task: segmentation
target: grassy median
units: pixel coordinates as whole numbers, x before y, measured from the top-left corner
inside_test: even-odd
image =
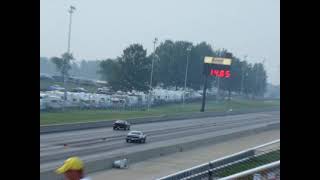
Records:
[[[67,110],[64,112],[40,112],[40,125],[67,123],[82,122],[96,121],[103,120],[126,119],[141,117],[169,115],[184,113],[199,112],[201,105],[201,101],[187,104],[183,107],[182,104],[177,104],[165,105],[151,108],[150,111],[134,110],[126,111],[96,110]],[[209,101],[206,104],[206,111],[215,112],[219,112],[226,111],[231,108],[234,110],[247,109],[255,108],[276,107],[281,105],[279,100],[266,101],[256,100],[232,100],[230,101],[221,102]]]

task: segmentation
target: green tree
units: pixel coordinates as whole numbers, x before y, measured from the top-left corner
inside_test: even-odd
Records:
[[[162,43],[157,47],[155,52],[158,57],[159,57],[157,62],[155,62],[154,67],[155,72],[154,75],[154,79],[160,83],[165,87],[171,86],[173,84],[172,81],[171,77],[175,76],[174,75],[173,72],[174,52],[175,51],[174,46],[175,46],[173,41],[169,40],[167,40],[163,43]],[[150,56],[151,58],[153,57],[151,56]]]
[[[258,64],[254,64],[253,70],[255,74],[254,76],[255,76],[254,91],[254,93],[253,91],[255,97],[259,96],[263,96],[266,91],[267,81],[267,77],[266,72],[262,63],[256,63]]]
[[[184,87],[185,74],[187,63],[187,56],[189,56],[189,61],[188,72],[190,72],[190,68],[192,68],[190,65],[191,59],[190,55],[187,49],[190,47],[193,48],[192,43],[185,41],[178,41],[174,42],[170,40],[167,40],[163,43],[162,43],[157,47],[156,52],[158,59],[156,66],[157,70],[156,77],[157,81],[165,87],[176,87],[176,89],[179,87]],[[189,83],[189,77],[188,80]]]
[[[119,90],[124,90],[125,88],[123,87],[122,80],[123,79],[122,75],[123,75],[122,73],[120,64],[119,63],[120,59],[119,57],[116,59],[108,59],[100,62],[98,73],[100,74],[102,79],[107,81],[111,86],[111,89],[116,91]]]
[[[64,78],[68,76],[69,75],[69,71],[71,68],[70,61],[73,60],[74,60],[74,58],[72,54],[65,53],[60,57],[55,57],[51,58],[51,60],[55,65],[57,70],[63,77]]]
[[[115,90],[130,91],[134,90],[146,92],[149,90],[149,81],[151,65],[151,60],[146,57],[146,51],[142,45],[136,44],[131,45],[123,51],[123,55],[115,60],[109,59],[101,62],[99,66],[100,66],[100,70],[98,71],[102,78],[108,81],[114,91]]]
[[[238,80],[238,76],[237,74],[239,66],[239,64],[238,60],[234,57],[232,53],[227,51],[228,50],[224,49],[218,51],[216,56],[220,57],[229,58],[232,60],[230,70],[231,75],[230,78],[220,78],[219,81],[220,81],[219,88],[220,89],[228,92],[228,98],[230,101],[231,97],[231,92],[236,90],[237,88],[238,83],[235,82]]]
[[[241,89],[247,95],[262,96],[266,89],[266,81],[267,79],[266,72],[262,64],[250,64],[232,55],[232,53],[225,49],[214,51],[209,43],[203,42],[194,46],[191,42],[183,41],[176,41],[166,40],[159,45],[154,52],[147,57],[142,45],[134,44],[125,49],[122,56],[114,60],[110,59],[101,62],[99,66],[100,68],[99,73],[103,79],[107,80],[114,90],[123,90],[128,91],[132,90],[145,91],[149,91],[151,64],[154,59],[153,83],[152,86],[160,85],[164,87],[184,87],[184,83],[187,61],[187,56],[189,60],[187,81],[187,87],[198,90],[202,87],[204,78],[202,73],[204,65],[203,62],[205,56],[210,56],[232,58],[231,70],[231,78],[219,78],[220,89],[228,92],[230,98],[232,92],[241,92]],[[217,77],[210,77],[208,83],[208,89],[213,84],[217,85]],[[186,50],[191,46],[191,51]]]
[[[147,50],[146,52],[145,48],[144,50],[142,45],[136,44],[132,44],[134,45],[131,45],[123,51],[123,54],[119,62],[120,63],[121,71],[123,74],[123,80],[122,78],[124,90],[129,90],[127,91],[136,90],[146,92],[149,90],[149,76],[151,68],[151,60],[146,57]]]
[[[214,52],[210,44],[209,44],[205,42],[202,42],[198,44],[193,48],[192,48],[190,56],[188,76],[188,87],[190,87],[193,89],[199,90],[203,85],[204,81],[203,69],[204,65],[204,57],[207,56],[214,56]],[[211,82],[213,78],[211,76],[208,83],[208,88],[210,88],[212,83]]]
[[[239,93],[241,89],[241,75],[242,77],[241,64],[240,59],[236,58],[237,57],[232,57],[232,63],[230,69],[230,74],[231,74],[230,78],[223,79],[222,82],[226,82],[225,83],[226,86],[225,88],[228,92],[228,96],[230,100],[231,94],[231,92],[237,92]]]

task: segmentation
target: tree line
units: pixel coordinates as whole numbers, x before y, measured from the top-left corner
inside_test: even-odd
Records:
[[[261,96],[265,93],[267,84],[267,77],[265,68],[262,63],[250,63],[235,56],[226,49],[213,50],[212,46],[204,41],[196,45],[187,41],[175,41],[167,40],[160,43],[156,50],[147,56],[147,51],[141,44],[133,44],[123,50],[122,56],[112,59],[108,59],[101,61],[82,61],[80,66],[72,62],[73,58],[72,54],[65,53],[60,57],[54,57],[49,60],[40,57],[40,70],[47,65],[51,64],[48,70],[53,71],[52,64],[55,65],[55,73],[59,72],[62,75],[66,75],[81,76],[89,78],[106,80],[113,90],[130,91],[134,90],[146,92],[150,91],[150,76],[153,62],[153,72],[152,87],[159,86],[166,88],[171,87],[176,89],[184,87],[185,75],[188,59],[188,73],[186,86],[195,90],[201,90],[204,82],[203,69],[203,61],[205,56],[226,57],[231,58],[232,62],[230,70],[231,74],[231,78],[225,78],[209,77],[208,87],[219,87],[220,90],[227,91],[230,97],[231,92],[241,93],[247,96],[251,95],[256,97]]]
[[[72,76],[81,77],[89,79],[100,79],[100,75],[96,73],[99,69],[100,63],[102,61],[96,60],[82,60],[78,63],[72,62],[70,62],[68,70],[68,74]],[[61,75],[61,71],[57,68],[58,64],[62,66],[60,58],[56,57],[51,58],[41,57],[40,58],[40,73],[44,73],[52,75]],[[53,62],[53,59],[55,59],[56,63]]]
[[[147,51],[141,44],[133,44],[123,50],[122,56],[112,59],[107,59],[100,62],[98,72],[103,80],[107,81],[113,90],[131,91],[136,90],[146,92],[150,91],[150,77],[152,65],[152,61],[154,61],[153,70],[152,87],[159,86],[166,88],[171,87],[176,89],[184,87],[185,73],[188,59],[188,66],[187,87],[196,90],[202,89],[204,78],[202,73],[203,69],[203,61],[205,56],[223,57],[230,56],[232,62],[230,70],[231,74],[231,78],[223,78],[209,77],[208,88],[215,86],[224,91],[230,92],[242,93],[248,96],[251,95],[256,97],[264,94],[266,90],[267,80],[266,70],[262,63],[250,63],[235,56],[226,49],[213,50],[212,46],[204,41],[196,45],[187,41],[175,41],[167,40],[160,43],[150,55],[147,55]]]

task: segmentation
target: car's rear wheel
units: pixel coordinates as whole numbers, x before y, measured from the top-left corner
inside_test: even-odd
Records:
[[[126,141],[128,144],[130,142],[127,138]]]

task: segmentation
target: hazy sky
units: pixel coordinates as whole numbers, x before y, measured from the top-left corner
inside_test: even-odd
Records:
[[[67,49],[67,39],[69,18],[68,9],[71,4],[77,8],[73,15],[71,42],[71,51],[78,60],[87,59],[94,60],[99,59],[114,58],[121,55],[124,48],[133,43],[140,43],[146,48],[149,55],[153,50],[153,40],[156,36],[161,42],[168,39],[175,40],[186,40],[195,44],[205,41],[212,45],[214,49],[225,48],[232,52],[238,57],[243,58],[244,55],[248,55],[248,62],[261,62],[265,58],[265,63],[268,73],[270,83],[280,84],[280,0],[112,0],[40,0],[40,56],[50,57],[62,55]]]

